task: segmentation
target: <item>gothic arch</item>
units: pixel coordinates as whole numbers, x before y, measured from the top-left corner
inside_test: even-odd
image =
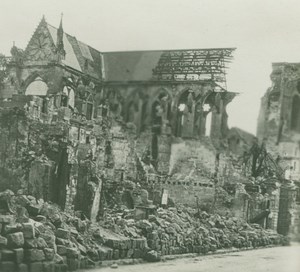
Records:
[[[162,88],[159,88],[155,93],[152,100],[151,101],[150,109],[151,115],[151,119],[153,124],[161,125],[163,121],[168,122],[170,121],[171,115],[171,111],[172,95],[166,89]]]
[[[48,86],[45,82],[41,77],[38,76],[28,84],[25,90],[25,95],[31,95],[42,96],[46,96],[48,91]]]
[[[176,115],[176,135],[180,137],[193,137],[194,128],[195,112],[195,95],[194,91],[190,88],[186,88],[177,98],[176,109],[177,114]]]

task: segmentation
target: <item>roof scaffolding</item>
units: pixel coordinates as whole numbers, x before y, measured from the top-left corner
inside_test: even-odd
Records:
[[[222,48],[218,49],[203,49],[181,50],[164,51],[161,56],[157,65],[153,70],[153,77],[159,80],[212,80],[226,89],[226,63],[230,63],[233,58],[232,54],[235,48]]]

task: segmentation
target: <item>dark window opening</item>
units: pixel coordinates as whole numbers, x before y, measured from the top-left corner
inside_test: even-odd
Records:
[[[300,81],[298,81],[297,86],[297,90],[300,95]]]
[[[158,151],[158,139],[156,135],[153,135],[152,139],[151,150],[152,159],[152,163],[155,168],[157,167]]]
[[[44,98],[42,104],[41,112],[43,113],[47,113],[48,111],[48,103],[47,99]]]
[[[62,95],[61,98],[61,107],[67,107],[68,105],[68,97],[66,95]]]
[[[88,136],[86,136],[86,144],[90,144],[90,137]]]
[[[92,119],[93,111],[93,104],[89,103],[88,102],[86,112],[86,116],[87,120],[91,120]]]
[[[297,95],[293,97],[292,107],[291,122],[291,129],[295,131],[300,132],[300,97]]]

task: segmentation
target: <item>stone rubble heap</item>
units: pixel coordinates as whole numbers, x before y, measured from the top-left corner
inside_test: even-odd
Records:
[[[141,220],[125,219],[119,216],[111,216],[111,221],[115,221],[114,225],[110,224],[110,228],[118,232],[127,237],[132,238],[140,236],[147,238],[148,251],[149,251],[158,258],[150,257],[149,261],[153,260],[158,260],[160,255],[167,255],[191,253],[200,253],[205,254],[210,251],[213,252],[219,249],[224,249],[233,247],[238,248],[251,248],[262,247],[270,245],[284,245],[288,244],[287,238],[276,233],[275,231],[263,229],[257,224],[249,224],[244,221],[237,218],[228,218],[215,214],[210,214],[203,212],[199,214],[196,210],[189,208],[183,208],[179,209],[173,208],[165,209],[159,208],[156,215],[150,215],[148,220]]]
[[[15,195],[11,192],[0,193],[0,272],[49,272],[74,271],[81,268],[91,268],[103,261],[123,259],[143,259],[151,262],[160,260],[161,255],[192,253],[205,253],[219,249],[233,247],[242,248],[281,244],[286,244],[285,238],[271,231],[266,231],[255,225],[251,225],[234,218],[226,218],[216,215],[209,215],[203,211],[198,218],[195,210],[174,208],[164,209],[158,209],[156,215],[150,215],[148,219],[136,220],[130,211],[109,211],[102,222],[93,224],[81,214],[71,215],[60,210],[57,206],[37,200],[33,197],[22,195]]]

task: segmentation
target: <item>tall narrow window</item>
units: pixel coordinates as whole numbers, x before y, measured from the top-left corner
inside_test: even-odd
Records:
[[[91,120],[93,116],[93,100],[92,95],[90,95],[87,100],[86,103],[86,116],[87,120]]]
[[[300,132],[300,97],[297,95],[296,94],[293,98],[292,106],[291,123],[291,129],[295,131]]]

